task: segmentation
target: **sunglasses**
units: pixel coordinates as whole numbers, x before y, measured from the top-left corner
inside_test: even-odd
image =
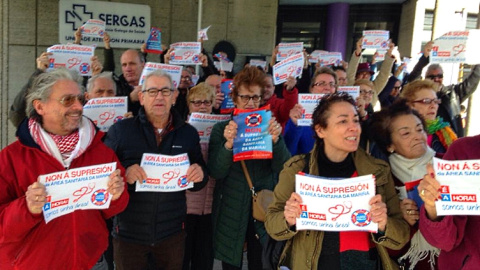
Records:
[[[411,101],[414,103],[420,103],[424,104],[429,105],[433,103],[437,104],[441,104],[442,103],[440,99],[434,99],[426,98],[424,99]]]
[[[434,80],[435,78],[442,79],[443,79],[443,74],[438,74],[436,75],[430,75],[426,76],[427,79]]]
[[[68,107],[72,106],[75,102],[77,100],[83,105],[85,101],[85,98],[83,94],[78,94],[80,95],[69,95],[65,96],[60,99],[55,99],[65,107]]]

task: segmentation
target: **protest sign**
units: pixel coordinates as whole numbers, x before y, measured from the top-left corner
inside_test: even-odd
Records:
[[[103,37],[105,33],[105,22],[101,20],[91,19],[90,19],[82,26],[81,27],[81,32],[82,36],[95,37],[103,38]]]
[[[115,123],[123,119],[125,114],[127,113],[127,97],[107,97],[103,98],[97,98],[91,99],[84,105],[83,110],[83,114],[92,120],[97,127],[103,132],[107,132],[110,127]]]
[[[201,40],[205,41],[208,40],[208,36],[207,33],[208,29],[212,26],[208,26],[208,27],[202,29],[198,31],[197,40],[203,39]]]
[[[303,56],[303,42],[298,42],[294,43],[279,43],[278,46],[278,52],[276,56],[276,61],[278,62],[284,60],[293,55],[301,53]]]
[[[236,136],[233,143],[233,154],[234,162],[236,161],[252,159],[272,159],[272,138],[268,131],[269,123],[271,116],[270,106],[268,105],[259,109],[249,110],[234,109],[233,118],[238,127]]]
[[[434,40],[434,45],[433,45],[430,57],[430,63],[461,63],[476,64],[480,63],[480,55],[477,51],[477,47],[480,42],[480,30],[474,29],[475,30],[455,31],[449,32]]]
[[[169,63],[175,65],[200,65],[201,63],[199,56],[201,52],[201,42],[180,42],[176,43],[170,45],[170,47],[174,49],[171,53],[171,55]]]
[[[364,37],[362,44],[362,48],[365,49],[382,49],[386,50],[388,47],[389,35],[389,31],[379,30],[367,30],[362,32]]]
[[[328,53],[327,51],[321,50],[316,50],[312,52],[309,56],[309,62],[312,63],[317,63],[319,62],[320,54],[324,53]]]
[[[478,201],[480,197],[480,187],[479,183],[480,177],[480,160],[470,160],[448,161],[435,158],[433,160],[433,165],[437,179],[440,184],[441,200],[436,201],[435,203],[437,215],[441,216],[450,215],[480,215],[480,205]]]
[[[116,162],[103,164],[72,169],[39,176],[38,181],[44,185],[47,193],[46,202],[43,208],[43,214],[46,223],[56,218],[73,212],[77,210],[96,209],[105,209],[109,207],[112,198],[111,194],[107,191],[108,187],[109,175],[116,170]]]
[[[235,107],[235,105],[232,99],[231,94],[233,87],[233,80],[229,79],[223,79],[221,83],[221,91],[224,95],[224,99],[220,107],[220,113],[223,114],[228,114],[232,112]]]
[[[319,54],[319,58],[318,60],[321,66],[327,66],[329,65],[340,66],[342,62],[342,56],[341,52],[324,52]]]
[[[249,65],[250,64],[252,66],[256,66],[260,67],[264,70],[267,70],[267,62],[263,60],[255,59],[250,59]]]
[[[350,95],[355,101],[359,96],[360,86],[340,86],[337,88],[337,92],[340,93],[346,93]]]
[[[233,68],[233,62],[226,61],[226,60],[221,59],[218,61],[214,61],[214,65],[217,70],[221,71],[232,72]]]
[[[279,62],[273,66],[273,76],[274,84],[277,85],[287,81],[288,77],[292,76],[292,77],[296,78],[301,76],[303,69],[304,62],[304,58],[303,53],[301,53],[291,56],[280,62]]]
[[[346,179],[337,179],[333,180],[307,175],[297,174],[295,178],[295,191],[302,197],[302,204],[300,205],[302,212],[300,218],[296,218],[296,230],[303,230],[342,231],[361,231],[378,232],[378,224],[373,222],[372,223],[369,202],[371,198],[375,196],[375,179],[373,175],[369,175]]]
[[[146,47],[145,52],[150,53],[161,54],[163,51],[161,45],[161,32],[160,28],[152,27],[148,38],[146,42]]]
[[[199,113],[192,113],[189,118],[188,123],[196,128],[200,137],[200,142],[208,143],[210,138],[211,131],[214,125],[219,122],[230,120],[231,116],[227,114],[224,115]]]
[[[91,58],[94,54],[95,47],[91,46],[86,46],[71,44],[67,45],[59,44],[47,48],[47,52],[53,53],[49,57],[49,63],[48,70],[61,67],[67,68],[69,70],[74,70],[78,72],[83,76],[92,76],[91,64],[92,66]]]
[[[143,179],[141,182],[137,181],[135,191],[138,192],[142,191],[159,192],[174,192],[184,190],[193,187],[193,182],[188,182],[186,178],[187,171],[190,165],[188,154],[186,153],[174,156],[144,153],[140,165],[147,175],[147,179]]]
[[[378,50],[376,51],[375,60],[377,62],[384,61],[387,50]]]
[[[297,126],[310,126],[312,123],[312,115],[316,106],[317,106],[319,101],[325,94],[299,94],[298,97],[298,104],[299,104],[303,107],[302,118],[298,119],[297,122]]]
[[[156,70],[161,70],[170,75],[172,79],[174,88],[177,88],[180,82],[181,78],[182,66],[165,64],[150,62],[146,62],[141,75],[139,85],[143,85],[144,82],[147,75],[151,73]]]

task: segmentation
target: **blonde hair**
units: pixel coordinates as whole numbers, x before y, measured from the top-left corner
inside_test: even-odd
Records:
[[[206,100],[210,100],[213,103],[215,99],[215,89],[211,86],[203,82],[197,85],[189,90],[187,97],[187,102],[191,101],[196,97],[205,97]]]
[[[415,94],[421,90],[426,89],[430,89],[436,92],[436,88],[434,82],[430,80],[417,80],[405,85],[405,86],[400,94],[400,97],[404,98],[409,102],[413,101],[415,98]]]

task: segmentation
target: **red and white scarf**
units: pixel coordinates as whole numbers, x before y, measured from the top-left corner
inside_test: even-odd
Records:
[[[69,168],[72,160],[84,153],[93,140],[96,132],[94,125],[86,118],[81,121],[79,129],[70,134],[65,136],[57,135],[45,131],[39,123],[32,119],[29,119],[28,128],[35,142],[39,145],[42,150],[55,158],[67,168]]]

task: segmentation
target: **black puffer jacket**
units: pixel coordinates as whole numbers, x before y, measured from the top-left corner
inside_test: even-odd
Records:
[[[120,121],[111,127],[105,139],[105,144],[114,150],[125,169],[134,164],[140,164],[143,153],[174,155],[187,153],[191,164],[198,163],[204,171],[204,178],[202,182],[195,184],[193,190],[198,190],[204,187],[208,180],[207,173],[199,142],[199,137],[196,129],[183,121],[175,110],[169,111],[173,116],[173,130],[166,134],[159,147],[157,145],[153,126],[148,122],[143,107],[140,108],[138,116]],[[115,217],[113,235],[127,241],[143,244],[154,244],[181,231],[186,215],[186,204],[185,191],[177,192],[135,192],[135,185],[128,185],[128,191],[131,199],[125,211]]]

